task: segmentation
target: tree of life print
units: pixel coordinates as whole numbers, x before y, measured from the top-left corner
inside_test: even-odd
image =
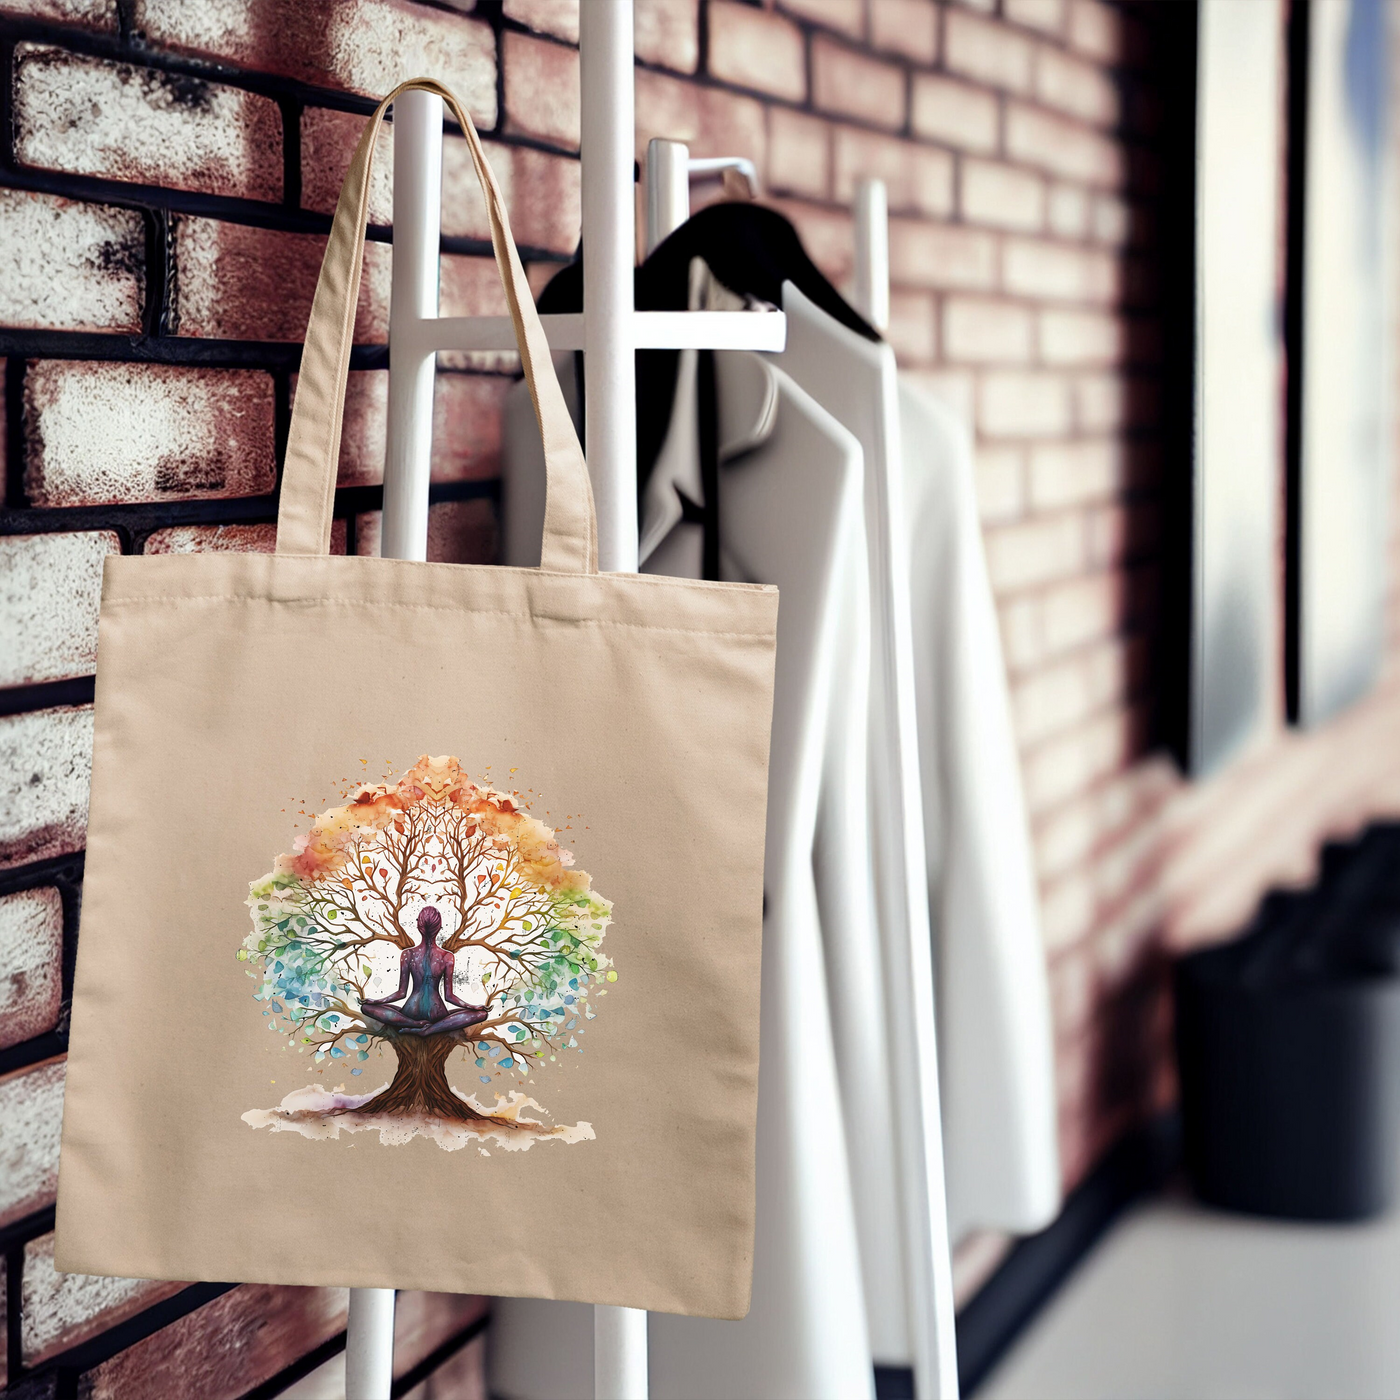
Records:
[[[381,1143],[398,1144],[421,1134],[450,1150],[491,1139],[518,1151],[543,1138],[577,1141],[594,1137],[591,1124],[553,1125],[526,1114],[542,1107],[511,1085],[544,1063],[578,1051],[603,983],[618,977],[601,947],[612,912],[550,826],[529,814],[521,797],[472,782],[455,757],[423,757],[397,781],[358,786],[348,802],[313,817],[310,829],[249,889],[253,928],[237,955],[250,969],[268,1028],[319,1067],[347,1068],[358,1078],[373,1052],[390,1052],[396,1067],[391,1081],[364,1095],[312,1086],[287,1095],[278,1108],[245,1112],[248,1124],[324,1138],[362,1129],[378,1130]],[[473,1067],[478,1084],[508,1088],[489,1105],[451,1085],[446,1066],[459,1051],[456,1063]]]

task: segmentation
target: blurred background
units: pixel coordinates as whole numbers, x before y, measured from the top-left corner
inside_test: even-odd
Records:
[[[890,340],[905,376],[959,415],[975,442],[976,490],[1031,824],[1053,1024],[1063,1210],[1036,1236],[966,1231],[953,1254],[964,1392],[996,1396],[1400,1395],[1400,1219],[1391,1212],[1400,1141],[1400,761],[1394,442],[1396,60],[1400,6],[1373,0],[636,0],[636,154],[655,136],[755,164],[759,199],[790,219],[819,270],[852,295],[856,180],[883,179],[889,200]],[[81,896],[98,592],[107,553],[271,549],[290,394],[331,208],[370,97],[423,72],[452,85],[479,121],[536,288],[574,257],[579,227],[577,0],[0,0],[0,364],[4,375],[0,595],[0,1288],[7,1319],[0,1392],[18,1397],[331,1395],[346,1322],[343,1290],[130,1282],[54,1273],[51,1237],[69,992]],[[467,563],[496,559],[502,400],[519,372],[512,355],[440,356],[429,557]],[[377,553],[387,382],[391,161],[379,170],[343,442],[334,549]],[[488,1300],[405,1293],[399,1297],[396,1396],[484,1396]],[[443,315],[504,311],[464,142],[449,135],[444,160]],[[909,1395],[907,1371],[888,1367],[879,1393]]]

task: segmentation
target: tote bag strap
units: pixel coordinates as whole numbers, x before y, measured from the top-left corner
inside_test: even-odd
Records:
[[[371,164],[384,113],[398,95],[411,88],[435,93],[446,102],[463,130],[486,201],[495,257],[503,282],[522,362],[542,434],[547,480],[541,570],[592,574],[597,571],[596,517],[586,462],[553,367],[548,345],[509,226],[505,205],[471,119],[453,94],[436,80],[423,78],[406,81],[384,98],[370,118],[355,151],[341,191],[310,314],[286,452],[278,516],[277,553],[307,555],[328,555],[344,404],[363,257]]]

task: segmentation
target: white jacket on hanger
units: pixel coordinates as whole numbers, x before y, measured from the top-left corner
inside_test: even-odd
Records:
[[[838,1003],[838,1055],[843,1081],[853,1086],[878,1079],[893,1089],[883,1121],[873,1121],[880,1105],[867,1105],[871,1177],[894,1178],[899,1184],[897,1222],[869,1210],[861,1224],[874,1355],[880,1362],[914,1365],[920,1395],[957,1394],[953,1304],[944,1189],[933,976],[910,602],[910,570],[896,365],[890,346],[868,340],[837,322],[789,282],[783,286],[783,307],[788,319],[787,347],[773,359],[853,434],[862,446],[872,629],[869,741],[872,832],[884,981],[884,1002],[857,1003],[854,986],[844,1004]],[[871,1063],[844,1036],[847,1028],[877,1015],[886,1032],[883,1063]]]
[[[937,952],[938,1016],[949,1219],[953,1237],[974,1226],[1026,1233],[1041,1228],[1057,1214],[1061,1192],[1049,996],[1033,863],[998,625],[986,568],[968,432],[951,411],[906,382],[899,387],[915,677],[930,906]]]
[[[781,596],[766,858],[754,1305],[745,1321],[730,1322],[652,1315],[650,1373],[654,1400],[733,1397],[845,1400],[871,1395],[873,1376],[828,995],[828,975],[869,968],[870,959],[830,951],[827,926],[872,940],[871,892],[862,808],[864,764],[851,761],[851,735],[864,732],[868,646],[861,453],[857,442],[784,375],[754,355],[726,353],[715,356],[721,409],[720,568],[725,578],[777,583]],[[585,1307],[503,1300],[493,1327],[492,1389],[511,1400],[591,1395],[591,1322]],[[698,503],[694,352],[682,352],[672,424],[643,500],[644,571],[697,574],[701,555],[701,527],[682,521],[677,486]],[[539,445],[527,399],[518,388],[507,401],[503,483],[505,562],[534,563],[543,505]],[[835,849],[841,855],[818,876],[813,859]],[[878,1021],[855,1034],[879,1039]]]

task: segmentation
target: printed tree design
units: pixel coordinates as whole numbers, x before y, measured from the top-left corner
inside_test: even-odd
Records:
[[[522,1074],[568,1050],[579,1050],[600,981],[617,979],[601,946],[612,910],[559,844],[554,830],[524,810],[520,797],[472,783],[455,758],[423,758],[396,783],[363,786],[348,804],[323,812],[267,875],[250,886],[253,928],[237,957],[260,965],[257,991],[270,1027],[319,1064],[345,1063],[356,1075],[376,1044],[391,1048],[398,1066],[388,1087],[330,1110],[405,1124],[512,1125],[525,1123],[511,1112],[480,1108],[448,1083],[447,1062],[459,1050],[475,1063],[479,1083]],[[451,968],[423,993],[437,1008],[412,1015],[395,1006],[402,966],[427,966]],[[438,986],[453,1006],[432,995]],[[244,1115],[261,1126],[267,1115]],[[437,951],[421,946],[435,937]]]

